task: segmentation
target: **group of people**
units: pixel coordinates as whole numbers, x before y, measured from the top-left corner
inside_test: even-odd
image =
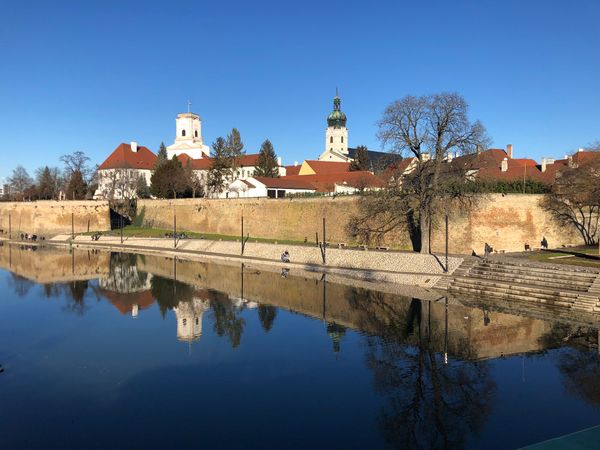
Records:
[[[22,233],[20,235],[21,240],[32,241],[34,242],[38,240],[38,236],[36,234]],[[44,239],[42,236],[42,240]]]
[[[484,246],[484,257],[486,260],[489,256],[489,255],[493,253],[493,247],[486,242]],[[540,243],[542,249],[548,249],[548,242],[545,236],[544,235]],[[524,245],[525,252],[526,251],[531,251],[531,249],[530,245],[527,241]]]

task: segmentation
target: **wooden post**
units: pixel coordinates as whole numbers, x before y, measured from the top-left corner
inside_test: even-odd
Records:
[[[322,252],[322,256],[323,264],[326,264],[326,220],[324,216],[323,218],[323,235]]]
[[[9,240],[13,239],[12,238],[12,222],[11,213],[9,213]]]
[[[448,254],[449,236],[448,217],[448,213],[446,213],[445,216],[445,265],[444,272],[447,273],[449,268],[448,265]]]
[[[176,215],[176,211],[174,208],[173,223],[173,232],[174,244],[174,248],[178,247],[177,246],[177,230]]]
[[[124,216],[120,215],[120,239],[122,245],[123,243],[123,217]]]
[[[245,254],[244,253],[244,218],[242,214],[241,219],[241,255]]]
[[[72,235],[72,240],[74,240],[74,214],[72,211],[71,217],[71,221]]]

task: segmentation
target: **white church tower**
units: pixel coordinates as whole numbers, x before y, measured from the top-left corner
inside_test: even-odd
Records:
[[[341,100],[336,89],[336,95],[333,101],[333,111],[328,115],[327,120],[325,151],[320,155],[319,160],[328,161],[340,161],[345,162],[349,160],[348,151],[348,130],[346,126],[347,119],[345,114],[341,110]]]
[[[178,114],[176,120],[176,135],[174,143],[166,148],[169,159],[184,153],[194,159],[199,159],[210,156],[210,150],[208,146],[203,144],[201,122],[200,116],[189,111],[191,103],[188,102],[188,112],[184,113]]]

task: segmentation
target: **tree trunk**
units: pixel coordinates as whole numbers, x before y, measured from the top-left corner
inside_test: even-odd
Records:
[[[430,244],[429,239],[429,216],[425,210],[421,210],[419,220],[421,241],[420,254],[429,254],[429,248]]]

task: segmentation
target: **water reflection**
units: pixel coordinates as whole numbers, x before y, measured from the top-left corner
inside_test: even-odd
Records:
[[[154,315],[176,325],[171,329],[172,339],[188,344],[211,345],[202,335],[215,336],[237,351],[250,338],[254,319],[263,338],[275,339],[286,326],[286,310],[322,325],[317,331],[326,342],[327,355],[342,359],[345,352],[355,352],[360,337],[361,364],[368,369],[375,391],[380,398],[375,419],[380,435],[389,446],[399,448],[462,448],[469,445],[469,439],[484,432],[498,401],[499,379],[492,363],[516,355],[542,357],[557,348],[551,355],[565,391],[571,397],[600,408],[600,360],[598,356],[598,329],[585,323],[550,321],[540,317],[539,310],[515,316],[491,304],[480,304],[441,297],[434,293],[425,299],[335,283],[320,274],[303,273],[282,278],[280,270],[271,271],[240,265],[219,266],[203,262],[189,262],[167,257],[79,251],[27,250],[0,246],[0,267],[9,268],[8,285],[20,299],[34,296],[39,284],[42,297],[67,299],[66,310],[81,316],[91,315],[92,306],[99,302],[114,307],[120,315],[137,319],[128,323],[138,325]]]

